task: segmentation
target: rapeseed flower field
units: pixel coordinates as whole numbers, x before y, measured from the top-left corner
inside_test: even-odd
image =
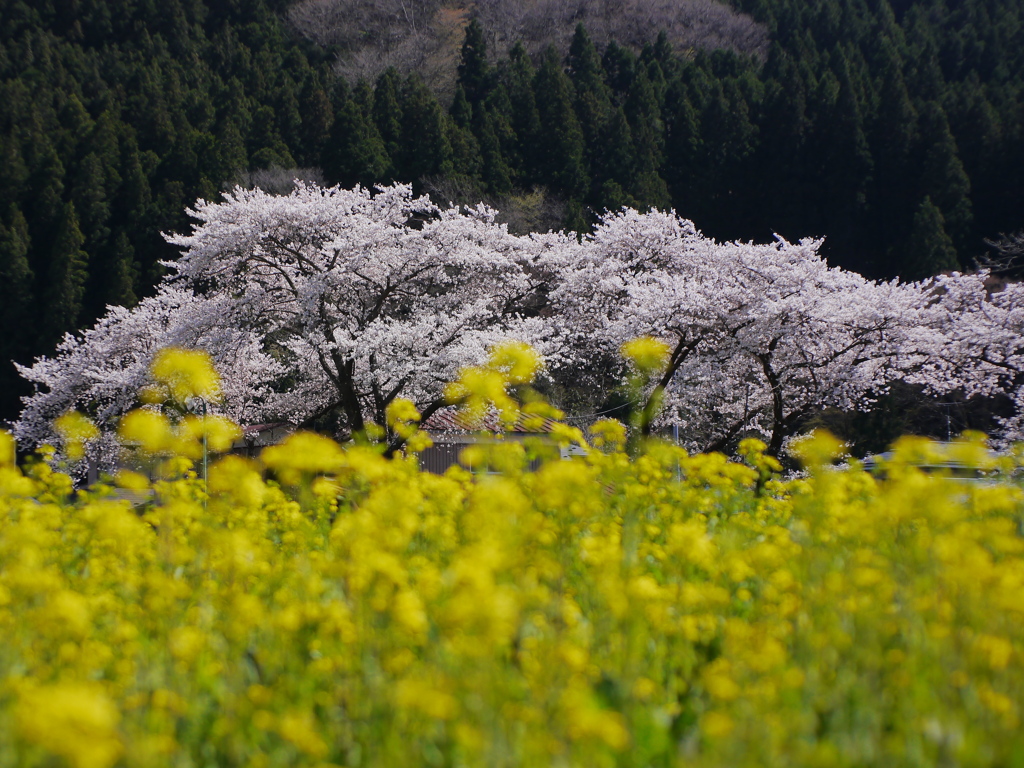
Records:
[[[170,419],[153,409],[136,413],[122,427],[148,456],[149,474],[128,472],[76,493],[56,457],[17,467],[11,438],[0,441],[0,766],[383,766],[715,766],[1011,766],[1024,764],[1024,493],[1010,481],[966,484],[916,469],[927,442],[908,440],[898,446],[883,478],[828,464],[838,446],[822,435],[802,447],[809,471],[801,479],[782,481],[757,440],[743,443],[738,462],[654,442],[628,453],[622,426],[599,422],[587,438],[566,425],[555,437],[585,443],[587,455],[526,470],[536,448],[513,442],[477,448],[472,464],[492,471],[474,474],[457,467],[440,477],[417,469],[416,411],[404,403],[394,408],[392,429],[406,429],[411,450],[389,461],[369,442],[344,448],[322,437],[300,432],[253,461],[229,455],[212,464],[206,481],[195,474],[199,441],[221,449],[233,439],[232,425]],[[468,372],[454,387],[467,399],[507,391],[493,377],[522,378],[528,351],[505,349],[506,364]],[[93,435],[86,419],[69,415],[61,426],[72,458]],[[119,488],[152,495],[140,509],[119,498]],[[188,376],[173,378],[173,400],[189,397]],[[964,440],[958,450],[984,462],[980,443]],[[552,415],[534,400],[529,413]],[[520,406],[501,399],[503,413]]]

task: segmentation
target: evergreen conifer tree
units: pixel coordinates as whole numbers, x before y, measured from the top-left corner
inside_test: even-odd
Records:
[[[303,118],[298,97],[298,87],[290,71],[286,70],[281,73],[280,85],[274,90],[272,101],[275,115],[275,120],[278,133],[290,154],[294,155],[302,150]]]
[[[964,169],[970,181],[970,196],[973,214],[971,231],[979,238],[985,234],[1000,230],[1002,221],[1010,220],[1019,215],[1019,176],[1003,166],[1014,154],[1010,147],[1020,145],[1019,141],[1007,141],[1001,118],[976,74],[951,88],[947,109],[950,125]]]
[[[462,85],[458,83],[455,94],[449,113],[456,126],[465,130],[470,130],[473,124],[474,109],[466,97],[465,91]]]
[[[972,219],[970,195],[970,181],[960,160],[955,140],[950,130],[946,115],[941,105],[934,101],[928,101],[922,107],[920,113],[920,134],[922,146],[921,171],[922,190],[941,211],[947,231],[958,249],[965,248]]]
[[[794,238],[806,235],[803,212],[812,193],[810,188],[815,171],[807,166],[806,143],[811,126],[807,111],[807,89],[796,62],[780,46],[774,45],[767,66],[769,74],[766,82],[757,154],[758,182],[758,210],[762,229]]]
[[[507,169],[509,176],[510,184],[522,177],[523,167],[522,158],[523,152],[512,124],[512,106],[507,89],[503,83],[497,83],[489,95],[486,104],[486,110],[490,125],[498,144],[502,161]]]
[[[482,165],[481,174],[488,191],[493,194],[505,194],[511,191],[512,186],[510,169],[503,156],[501,144],[495,125],[496,121],[491,111],[481,107],[481,116],[477,121],[478,125],[476,133],[479,142]]]
[[[429,176],[453,174],[470,183],[473,188],[483,175],[484,164],[481,143],[472,129],[459,127],[451,117],[441,113],[443,147],[447,147],[446,164],[428,170],[428,164],[423,165],[424,170],[417,179]]]
[[[632,133],[623,109],[619,107],[613,111],[601,142],[604,151],[600,156],[600,164],[595,182],[599,185],[599,198],[598,202],[600,209],[615,211],[625,207],[638,208],[640,204],[627,190],[633,186],[636,168]]]
[[[747,164],[756,146],[757,128],[751,121],[747,105],[733,79],[728,79],[723,82],[714,81],[713,91],[700,117],[701,145],[704,149],[698,169],[698,183],[701,194],[694,202],[696,210],[693,215],[702,228],[712,233],[729,232],[730,220],[735,220],[735,210],[743,208],[741,202],[746,182]]]
[[[593,169],[599,162],[599,156],[602,151],[601,138],[611,112],[611,91],[604,82],[600,56],[581,23],[576,28],[568,56],[569,75],[575,90],[574,108],[584,136],[587,163]]]
[[[882,39],[882,68],[876,117],[870,132],[870,144],[876,161],[872,194],[872,216],[874,223],[874,237],[883,242],[900,242],[906,236],[913,218],[916,174],[912,172],[912,152],[916,139],[917,115],[902,73],[902,65],[895,45],[889,39]]]
[[[601,155],[600,174],[598,179],[603,182],[615,182],[624,190],[633,180],[636,170],[633,135],[623,109],[621,107],[614,110],[601,141],[604,151]],[[613,204],[605,202],[608,207],[617,208],[628,203],[617,201]]]
[[[85,238],[85,249],[91,253],[98,253],[106,244],[110,235],[109,223],[111,211],[105,186],[105,176],[103,164],[94,152],[89,152],[81,162],[72,189],[72,198],[79,216],[80,226]]]
[[[535,71],[529,56],[522,44],[518,42],[509,53],[509,69],[507,90],[510,109],[509,120],[520,148],[518,176],[521,182],[531,182],[536,180],[540,163],[540,152],[539,141],[541,126],[534,89]]]
[[[54,344],[66,332],[76,328],[82,312],[88,273],[88,255],[83,249],[85,239],[79,227],[78,217],[73,203],[67,202],[63,206],[59,217],[42,288],[45,307],[45,313],[40,323],[43,333],[43,342],[48,345]]]
[[[461,50],[460,62],[457,69],[458,77],[457,83],[463,89],[465,97],[474,108],[484,100],[488,94],[490,82],[490,70],[486,55],[486,43],[482,27],[476,19],[472,19],[466,28],[464,41]]]
[[[635,74],[636,63],[635,56],[626,48],[618,46],[613,39],[607,46],[602,59],[602,67],[604,71],[606,82],[615,95],[617,103],[621,103],[629,89]]]
[[[114,114],[114,107],[104,108],[94,123],[92,132],[81,148],[79,154],[94,154],[98,160],[108,195],[112,194],[122,182],[118,167],[120,159],[120,134],[125,131],[125,126],[119,124],[118,118]]]
[[[28,363],[35,346],[35,334],[41,318],[36,315],[40,309],[34,302],[34,277],[28,261],[30,242],[28,223],[20,210],[12,204],[4,220],[0,222],[0,327],[3,331],[0,335],[0,414],[14,414],[18,408],[20,395],[27,394],[25,383],[17,374],[11,362]]]
[[[134,260],[134,249],[126,233],[120,232],[113,237],[109,255],[105,260],[106,281],[103,292],[103,301],[108,305],[133,306],[137,300],[135,286],[138,276],[138,267]]]
[[[653,61],[657,62],[664,75],[666,86],[674,80],[678,74],[680,62],[674,54],[673,47],[666,32],[663,28],[659,32],[652,50]]]
[[[372,117],[389,157],[394,158],[398,157],[402,140],[402,111],[399,94],[399,75],[395,69],[389,68],[380,77],[373,92],[372,107]]]
[[[827,123],[825,161],[822,177],[826,210],[824,231],[832,233],[838,242],[835,246],[840,250],[841,258],[852,258],[857,245],[856,239],[867,204],[867,194],[873,169],[873,164],[854,84],[850,74],[848,62],[841,48],[837,48],[834,53],[836,72],[839,87],[837,96]]]
[[[34,302],[34,277],[28,258],[31,243],[28,224],[20,209],[11,204],[4,221],[0,221],[0,326],[3,330],[0,340],[8,357],[22,357],[28,346],[26,330],[37,325],[38,320],[30,317]]]
[[[588,192],[589,182],[584,157],[585,145],[583,133],[573,108],[572,85],[561,66],[560,58],[553,47],[548,47],[535,81],[535,92],[541,127],[539,146],[541,178],[569,197],[579,200]]]
[[[11,135],[0,135],[0,167],[4,168],[0,176],[0,204],[5,211],[8,206],[18,204],[21,200],[29,178],[29,171],[16,138]]]
[[[330,131],[333,121],[333,110],[330,99],[324,89],[314,77],[309,76],[304,83],[300,98],[300,111],[302,118],[302,124],[300,161],[306,165],[317,165],[330,135]]]
[[[665,115],[666,129],[664,176],[670,190],[674,207],[684,216],[692,216],[695,199],[700,193],[695,173],[699,156],[702,150],[700,136],[699,113],[690,100],[688,89],[680,76],[673,81],[667,94]]]
[[[920,280],[950,270],[956,270],[958,266],[956,250],[951,239],[945,231],[943,217],[939,208],[931,201],[930,197],[926,197],[919,206],[914,217],[904,261],[905,266],[901,277],[908,280]]]
[[[213,172],[216,177],[225,181],[235,178],[239,172],[248,169],[248,158],[244,140],[241,133],[237,119],[230,117],[222,121],[216,132],[215,147],[215,159],[213,165]]]
[[[429,176],[449,174],[453,171],[453,150],[450,139],[450,123],[436,98],[418,75],[412,74],[404,83],[403,94],[401,164],[399,177],[408,181],[417,181]]]
[[[667,186],[660,174],[662,161],[663,139],[663,125],[653,86],[643,68],[638,68],[626,104],[626,115],[630,120],[634,144],[635,172],[629,189],[642,208],[668,208],[670,204]]]
[[[114,207],[120,219],[135,228],[144,229],[151,216],[152,200],[152,192],[148,175],[143,165],[143,159],[138,146],[133,137],[129,135],[123,141],[121,151],[120,174],[122,181],[117,193]],[[231,165],[231,174],[246,167],[246,162],[239,165]],[[244,145],[240,149],[241,155],[239,159],[244,158]]]
[[[384,143],[373,120],[369,118],[351,94],[346,94],[336,111],[328,143],[322,158],[323,168],[328,181],[346,186],[362,185],[369,186],[389,180],[392,176],[392,164]]]
[[[31,206],[27,215],[32,231],[33,244],[49,243],[62,212],[65,168],[53,147],[43,139],[43,146],[38,151],[39,160],[29,180],[29,189],[31,197]]]

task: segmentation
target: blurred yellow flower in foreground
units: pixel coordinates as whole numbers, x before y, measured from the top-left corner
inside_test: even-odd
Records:
[[[29,688],[21,694],[15,712],[15,716],[18,732],[23,738],[64,759],[75,768],[107,768],[117,762],[124,750],[118,734],[120,715],[114,703],[99,686],[81,683],[61,683],[54,685]]]

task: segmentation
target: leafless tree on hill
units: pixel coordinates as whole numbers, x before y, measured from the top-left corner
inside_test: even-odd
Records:
[[[555,0],[538,0],[518,4],[509,0],[477,0],[475,14],[491,38],[492,48],[499,57],[520,39],[531,53],[538,53],[551,43],[561,50],[567,49],[577,23],[583,23],[592,39],[601,46],[612,40],[636,50],[655,39],[661,30],[665,30],[677,50],[703,49],[707,50],[726,49],[761,57],[767,54],[768,31],[748,16],[737,13],[716,0]]]
[[[994,254],[986,254],[976,258],[976,265],[980,268],[988,269],[995,275],[1009,277],[1018,280],[1024,277],[1024,230],[1009,234],[1002,234],[998,240],[986,239],[985,243],[994,250]]]
[[[337,73],[349,80],[373,80],[390,66],[404,73],[415,71],[436,90],[444,94],[451,90],[463,25],[475,15],[488,35],[491,55],[500,59],[520,40],[530,52],[537,55],[550,45],[566,51],[577,24],[582,22],[597,45],[604,45],[611,41],[638,50],[664,30],[677,51],[725,49],[764,58],[769,42],[766,28],[716,0],[477,0],[464,6],[435,0],[303,0],[289,10],[289,20],[300,33],[322,46],[336,46],[340,51]]]
[[[356,49],[371,45],[382,45],[389,47],[426,29],[441,5],[440,0],[304,0],[289,8],[288,19],[303,35],[323,46],[339,46],[345,49]]]

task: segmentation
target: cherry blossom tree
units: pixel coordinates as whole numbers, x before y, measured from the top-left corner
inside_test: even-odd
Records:
[[[718,243],[701,235],[690,222],[668,213],[626,211],[606,217],[577,255],[568,255],[560,266],[561,282],[550,298],[561,313],[569,345],[590,342],[609,360],[626,340],[648,334],[667,342],[671,351],[660,380],[653,382],[646,395],[665,397],[660,423],[678,425],[687,446],[699,450],[723,450],[743,434],[759,434],[767,440],[770,452],[777,453],[813,411],[828,407],[865,408],[894,379],[913,376],[936,391],[959,387],[967,368],[938,370],[950,326],[936,314],[952,300],[925,283],[877,283],[829,265],[816,253],[821,241],[777,242],[770,244]],[[984,332],[963,343],[980,346]]]
[[[13,432],[23,446],[38,446],[44,443],[59,444],[52,423],[63,414],[74,409],[89,414],[102,429],[100,439],[90,446],[90,452],[104,467],[114,463],[119,446],[113,428],[120,417],[138,404],[138,394],[147,383],[150,363],[159,350],[171,347],[200,348],[209,351],[223,377],[223,399],[219,406],[225,414],[240,423],[258,422],[264,414],[286,409],[285,395],[275,389],[278,381],[289,373],[285,367],[265,350],[259,335],[236,324],[237,306],[224,295],[199,296],[179,285],[163,285],[155,296],[144,299],[132,310],[113,305],[97,324],[80,335],[67,334],[52,357],[40,357],[32,367],[18,367],[22,375],[35,385],[36,393],[26,399],[26,404]]]
[[[1015,404],[1015,415],[1001,420],[1002,432],[995,437],[1003,444],[1024,440],[1024,283],[991,281],[986,270],[975,273],[942,275],[918,285],[922,295],[919,323],[910,330],[914,344],[921,352],[921,364],[909,373],[907,378],[937,393],[957,390],[967,397],[987,397],[1006,393]]]
[[[480,364],[493,344],[508,339],[528,342],[547,358],[547,375],[598,400],[607,381],[628,377],[619,349],[630,339],[649,335],[668,344],[667,364],[639,397],[663,399],[660,425],[677,424],[688,447],[699,450],[728,449],[743,435],[761,435],[775,454],[815,410],[866,408],[894,379],[915,382],[936,393],[959,390],[969,396],[1014,391],[1018,406],[1024,405],[1024,290],[1014,284],[992,294],[981,275],[952,275],[918,283],[876,282],[828,265],[818,254],[819,242],[717,243],[673,213],[624,211],[609,215],[584,239],[562,234],[515,236],[494,221],[494,210],[440,209],[405,186],[346,190],[301,184],[286,197],[237,188],[220,202],[199,201],[190,214],[197,220],[189,233],[167,236],[183,250],[157,294],[133,309],[113,308],[94,328],[64,339],[56,354],[20,371],[37,386],[15,428],[19,440],[30,446],[53,438],[51,422],[69,409],[82,409],[106,429],[133,405],[155,351],[167,345],[203,349],[211,353],[224,379],[223,411],[240,422],[283,421],[314,427],[330,419],[342,436],[364,430],[370,421],[385,426],[388,406],[398,397],[410,398],[426,418],[444,404],[443,388],[464,366]],[[1007,436],[1021,435],[1024,424],[1020,416],[1004,423]],[[389,451],[401,446],[402,436],[389,434]]]
[[[562,236],[514,237],[493,221],[494,212],[481,207],[474,211],[441,210],[400,184],[376,191],[328,189],[300,183],[289,196],[272,196],[260,190],[234,190],[217,203],[200,200],[190,213],[197,221],[190,233],[167,237],[184,250],[179,260],[165,264],[171,272],[157,296],[130,310],[112,308],[93,330],[66,338],[54,358],[42,358],[21,373],[38,386],[15,429],[19,439],[33,445],[50,436],[49,422],[69,408],[81,408],[106,426],[132,406],[150,359],[160,346],[174,345],[205,349],[213,355],[225,382],[224,409],[240,421],[283,420],[306,425],[327,413],[337,413],[344,433],[361,432],[370,420],[384,426],[387,406],[398,396],[412,399],[426,417],[444,403],[442,389],[461,367],[481,361],[492,344],[507,337],[525,341],[545,350],[549,323],[529,308],[541,279],[533,263]]]

